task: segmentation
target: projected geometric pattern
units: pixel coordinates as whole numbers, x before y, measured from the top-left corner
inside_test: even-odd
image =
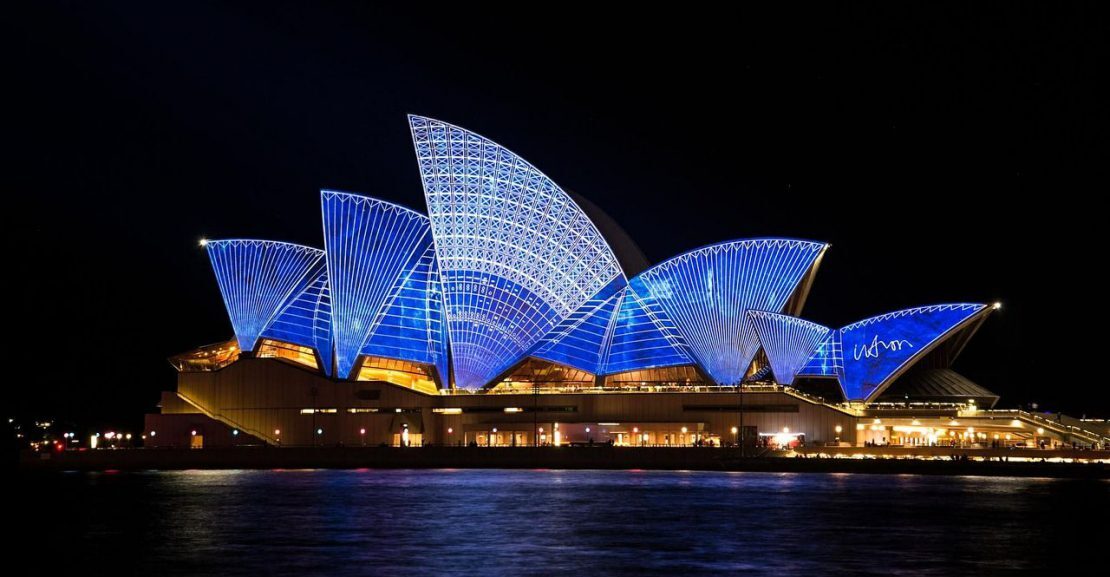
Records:
[[[436,366],[441,382],[446,389],[447,375],[447,344],[442,309],[442,296],[439,291],[439,283],[433,246],[428,246],[418,263],[400,278],[387,300],[386,308],[377,327],[360,352],[366,355],[407,360]]]
[[[232,240],[207,241],[205,245],[228,313],[241,350],[248,351],[253,349],[258,338],[281,309],[314,279],[323,256],[322,250],[282,242],[238,239]]]
[[[836,378],[850,400],[872,399],[942,341],[984,317],[984,304],[950,304],[896,311],[834,330],[781,313],[796,310],[827,244],[793,239],[738,240],[711,245],[671,258],[628,279],[604,236],[573,198],[536,168],[499,144],[454,125],[419,116],[408,116],[429,216],[386,202],[359,195],[325,190],[320,193],[326,251],[286,243],[254,240],[211,241],[205,244],[240,347],[252,351],[261,336],[316,349],[324,372],[342,379],[353,378],[361,355],[435,366],[440,386],[480,389],[529,356],[619,382],[641,380],[635,371],[660,368],[728,385],[740,384],[761,346],[769,362],[753,380],[773,373],[778,382],[793,384],[798,376]],[[602,226],[629,263],[637,251],[615,224],[601,214]]]
[[[315,267],[318,272],[309,275],[309,278],[316,277],[294,299],[287,304],[262,333],[262,337],[275,339],[315,349],[323,361],[323,367],[325,374],[331,375],[332,352],[330,336],[330,301],[328,293],[326,263],[321,259]]]
[[[826,336],[800,370],[796,376],[823,377],[841,378],[843,372],[843,356],[839,330],[832,330]]]
[[[694,364],[689,347],[663,312],[643,301],[633,286],[623,290],[610,341],[602,374],[611,374],[643,369],[681,365]],[[633,278],[631,283],[643,288],[638,278]]]
[[[425,117],[409,116],[409,120],[431,221],[445,300],[456,386],[471,389],[484,385],[530,350],[540,339],[623,273],[602,235],[569,195],[536,168],[500,145],[465,129]]]
[[[607,287],[566,318],[541,340],[532,356],[577,368],[596,375],[602,370],[605,347],[624,283],[623,277],[618,277]]]
[[[762,311],[748,311],[761,345],[769,360],[776,381],[782,384],[792,384],[797,374],[817,347],[831,332],[829,328],[792,316]]]
[[[963,303],[930,306],[903,310],[863,320],[844,327],[839,331],[843,349],[844,365],[841,383],[848,400],[864,400],[876,394],[898,374],[901,369],[925,353],[973,316],[987,308],[986,305]]]
[[[323,190],[321,194],[324,233],[332,310],[332,328],[338,376],[345,379],[350,375],[361,349],[382,321],[389,296],[396,293],[399,281],[412,270],[426,253],[432,241],[427,218],[413,211],[394,204],[358,195]]]
[[[646,270],[637,277],[647,290],[639,296],[652,299],[674,323],[700,364],[715,381],[721,384],[738,384],[758,350],[759,343],[747,311],[754,310],[781,312],[807,273],[827,246],[823,243],[784,239],[755,239],[716,244],[680,255]]]

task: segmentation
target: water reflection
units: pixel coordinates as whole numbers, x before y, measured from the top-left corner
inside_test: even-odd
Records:
[[[173,575],[196,574],[487,574],[719,574],[743,571],[758,574],[936,574],[1034,571],[1076,563],[1099,542],[1106,542],[1109,482],[1003,478],[622,471],[475,471],[284,470],[280,471],[201,471],[62,475],[19,478],[21,494],[28,495],[30,534],[50,535],[68,551],[52,561],[87,571]],[[1102,519],[1101,528],[1078,530],[1080,519]]]

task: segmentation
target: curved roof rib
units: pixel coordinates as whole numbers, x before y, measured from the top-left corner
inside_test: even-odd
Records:
[[[733,241],[712,245],[688,252],[663,262],[641,273],[631,283],[634,288],[641,282],[647,293],[639,295],[658,305],[674,323],[702,368],[720,384],[735,384],[740,382],[758,349],[759,343],[748,310],[782,312],[828,245],[811,241],[787,239],[754,239]]]
[[[567,193],[540,171],[507,149],[475,133],[444,122],[419,116],[408,116],[428,206],[443,289],[456,387],[472,389],[481,387],[521,358],[548,332],[622,274],[618,260],[595,225]]]
[[[777,382],[792,385],[796,377],[813,353],[829,334],[831,329],[815,323],[792,316],[762,311],[748,311],[759,340],[769,360]]]
[[[349,378],[363,346],[380,326],[391,296],[395,296],[399,280],[417,265],[432,243],[427,217],[398,205],[360,195],[322,190],[321,197],[327,266],[331,292],[332,334],[336,356],[337,371],[340,378]]]
[[[206,241],[205,245],[228,313],[241,350],[253,350],[260,335],[270,324],[278,313],[311,282],[316,279],[323,261],[324,252],[319,249],[283,242],[248,239]]]

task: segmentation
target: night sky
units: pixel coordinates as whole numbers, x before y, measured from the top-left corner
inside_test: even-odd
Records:
[[[10,15],[5,88],[5,203],[8,396],[17,416],[59,416],[79,423],[138,425],[176,378],[165,357],[233,334],[199,238],[255,237],[322,246],[318,189],[335,188],[368,194],[424,211],[423,194],[404,114],[418,113],[461,125],[501,143],[606,211],[630,233],[653,263],[707,243],[764,235],[831,241],[803,316],[832,327],[911,305],[1003,301],[954,367],[1003,397],[1002,408],[1037,401],[1042,409],[1110,417],[1110,398],[1100,372],[1103,287],[1095,283],[1105,251],[1093,236],[1106,228],[1104,216],[1086,204],[1107,185],[1076,177],[1106,162],[1107,94],[1095,89],[1106,70],[1105,20],[1079,5],[898,7],[793,8],[781,13],[614,13],[566,5],[487,13],[415,3],[405,12],[358,4],[30,2]]]

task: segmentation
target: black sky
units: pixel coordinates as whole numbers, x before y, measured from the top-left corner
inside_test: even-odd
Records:
[[[804,316],[833,327],[898,308],[952,301],[1004,302],[957,362],[957,369],[1003,396],[1003,407],[1034,401],[1048,409],[1110,416],[1110,394],[1100,380],[1102,286],[1094,281],[1104,258],[1098,235],[1107,222],[1092,200],[1105,192],[1105,181],[1076,178],[1098,171],[1106,161],[1107,93],[1097,87],[1107,71],[1106,21],[1091,4],[864,5],[815,8],[793,5],[778,13],[613,11],[563,4],[484,12],[460,4],[446,10],[423,3],[397,9],[355,3],[28,3],[10,13],[4,95],[8,144],[6,186],[8,364],[22,368],[5,382],[16,412],[137,425],[175,378],[166,356],[229,337],[232,332],[198,238],[257,237],[321,245],[318,189],[326,187],[361,192],[423,210],[423,195],[404,114],[412,112],[456,123],[494,139],[613,215],[654,262],[706,243],[760,235],[808,238],[832,242]]]

